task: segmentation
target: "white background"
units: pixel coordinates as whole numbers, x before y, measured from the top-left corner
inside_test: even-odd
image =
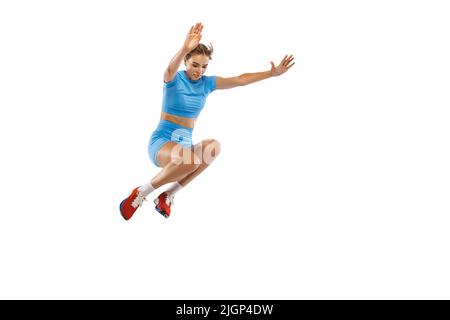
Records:
[[[161,1],[2,1],[0,5],[0,132],[1,140],[0,299],[55,299],[450,299],[449,223],[450,161],[450,78],[449,9],[447,1]],[[213,42],[215,52],[207,74],[225,76],[268,70],[271,59],[278,63],[285,54],[294,54],[297,64],[285,75],[241,88],[212,93],[194,131],[194,141],[215,137],[223,144],[219,160],[177,195],[171,218],[165,221],[147,201],[127,223],[119,216],[119,204],[132,188],[149,180],[159,171],[148,159],[147,143],[158,122],[162,98],[162,74],[168,62],[180,47],[189,28],[197,21],[204,22],[203,43]]]

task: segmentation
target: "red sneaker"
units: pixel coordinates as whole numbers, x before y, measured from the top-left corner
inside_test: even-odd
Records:
[[[174,203],[173,199],[175,195],[167,192],[164,192],[158,196],[159,197],[154,200],[155,206],[156,204],[155,209],[162,215],[167,219],[170,215],[171,211],[171,207]]]
[[[141,194],[140,193],[138,189],[140,187],[136,187],[131,193],[128,197],[121,202],[120,207],[120,211],[122,216],[125,220],[129,220],[133,215],[137,209],[137,208],[141,206],[143,202],[143,201],[147,199]]]

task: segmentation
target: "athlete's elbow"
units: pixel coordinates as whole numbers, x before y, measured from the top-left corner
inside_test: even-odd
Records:
[[[235,86],[244,86],[248,84],[249,84],[249,83],[246,78],[245,75],[241,75],[237,77],[236,76]]]

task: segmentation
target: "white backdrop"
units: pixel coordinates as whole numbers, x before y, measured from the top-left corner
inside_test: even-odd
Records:
[[[449,255],[450,121],[449,5],[444,1],[170,1],[88,1],[1,1],[0,6],[0,122],[1,146],[0,299],[52,299],[371,299],[450,299]],[[205,25],[202,42],[214,44],[215,52],[207,74],[225,76],[268,70],[271,59],[278,63],[285,54],[294,54],[297,64],[285,75],[248,86],[212,93],[194,131],[194,141],[214,137],[222,143],[222,152],[216,163],[178,194],[171,218],[166,220],[157,214],[149,200],[128,223],[119,216],[119,203],[134,186],[144,183],[158,172],[147,157],[147,140],[157,124],[161,108],[163,72],[191,25],[200,20]]]

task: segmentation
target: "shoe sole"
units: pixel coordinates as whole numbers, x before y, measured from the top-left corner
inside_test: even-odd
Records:
[[[123,216],[123,212],[122,208],[123,204],[126,200],[125,198],[120,204],[119,208],[120,206],[120,211],[121,215],[124,219],[128,221],[130,219],[125,218],[124,214]]]

